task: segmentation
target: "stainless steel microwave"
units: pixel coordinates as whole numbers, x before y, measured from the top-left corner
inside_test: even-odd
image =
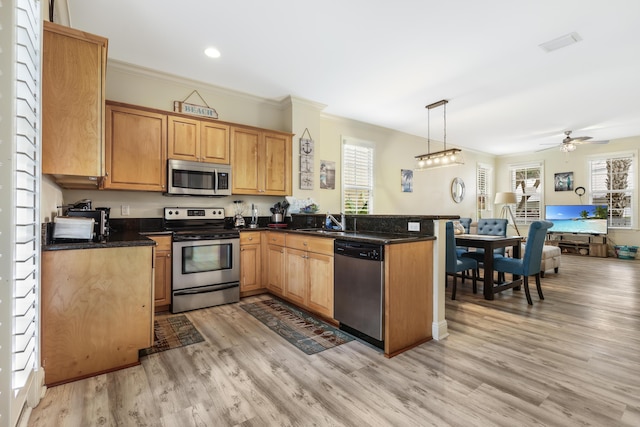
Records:
[[[231,195],[231,166],[224,164],[205,163],[181,160],[168,159],[167,186],[167,194],[176,195],[215,196],[224,196]]]

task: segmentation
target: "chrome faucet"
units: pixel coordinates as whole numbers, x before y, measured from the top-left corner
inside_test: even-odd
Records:
[[[327,212],[327,214],[325,220],[325,228],[330,228],[331,223],[332,223],[339,227],[339,230],[344,231],[346,228],[346,220],[345,216],[342,212],[341,214],[341,218],[339,222],[334,216]]]

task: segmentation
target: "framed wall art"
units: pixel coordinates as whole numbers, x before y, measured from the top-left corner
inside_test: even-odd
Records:
[[[574,185],[573,172],[563,172],[561,173],[554,173],[554,179],[555,191],[574,191]]]

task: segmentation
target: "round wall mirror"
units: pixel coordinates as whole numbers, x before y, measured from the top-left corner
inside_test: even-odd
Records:
[[[452,180],[451,187],[451,195],[454,202],[459,203],[463,200],[465,193],[465,186],[464,182],[461,178],[457,177]]]

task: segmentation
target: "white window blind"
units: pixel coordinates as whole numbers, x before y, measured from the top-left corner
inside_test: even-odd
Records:
[[[634,186],[637,166],[635,153],[621,153],[592,158],[589,162],[590,183],[589,198],[592,204],[601,205],[606,205],[608,209],[608,221],[610,227],[619,228],[631,228],[636,222],[634,208],[637,204],[636,190]]]
[[[373,212],[373,171],[374,149],[372,144],[360,142],[344,138],[343,142],[342,181],[342,209],[345,214],[369,214]]]
[[[543,192],[543,169],[542,164],[521,165],[514,165],[510,166],[511,190],[516,193],[517,201],[515,215],[518,224],[528,224],[541,219],[541,209]]]
[[[2,371],[0,425],[15,425],[26,399],[29,386],[37,387],[32,380],[38,364],[39,249],[40,245],[39,208],[40,173],[39,159],[40,87],[40,35],[41,21],[39,0],[16,0],[8,3],[12,9],[6,10],[1,2],[2,14],[11,20],[0,22],[1,32],[13,34],[2,34],[3,40],[14,40],[13,48],[0,50],[4,81],[0,87],[0,95],[5,101],[0,114],[3,122],[0,137],[0,148],[2,159],[0,167],[0,231],[2,235],[0,248],[1,282],[8,285],[0,293],[0,328],[10,327],[10,342],[5,341],[6,331],[2,329],[0,350],[4,368],[7,355],[10,351],[10,368]]]
[[[477,166],[476,174],[477,202],[477,209],[479,217],[486,217],[485,213],[492,211],[493,201],[493,196],[491,187],[492,171],[491,166],[480,163]]]

